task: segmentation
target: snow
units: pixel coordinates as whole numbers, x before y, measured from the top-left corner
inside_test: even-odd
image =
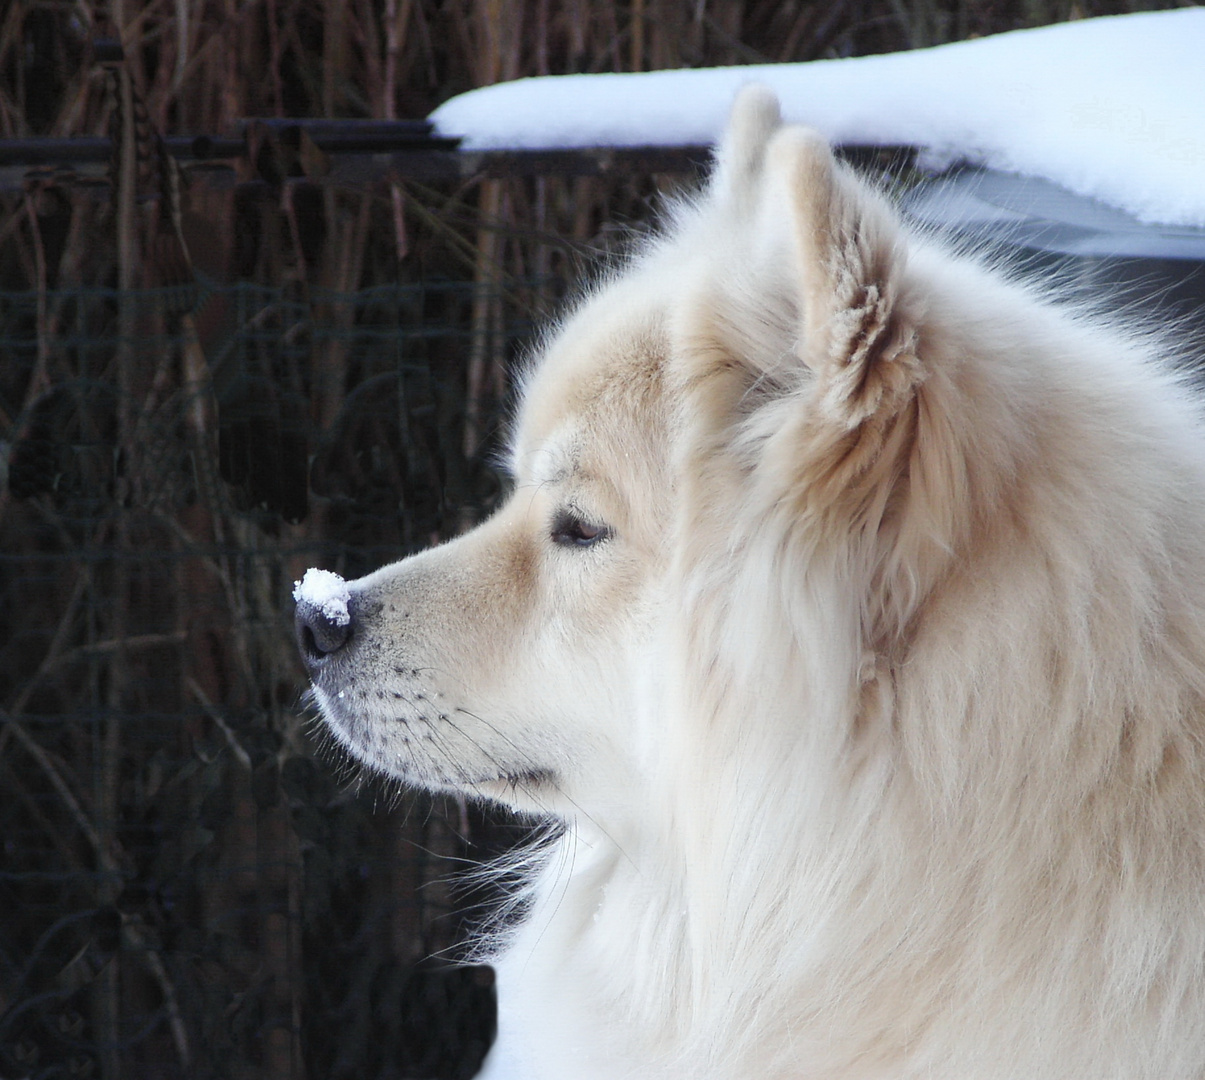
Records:
[[[348,605],[351,595],[346,582],[338,573],[310,567],[300,581],[294,583],[293,599],[299,604],[307,603],[320,611],[328,622],[341,626],[349,625],[350,617]]]
[[[463,136],[463,149],[707,144],[721,133],[734,92],[746,82],[762,82],[778,92],[787,120],[812,125],[837,144],[909,144],[922,149],[921,164],[935,170],[956,161],[1047,179],[1081,195],[1097,198],[1148,222],[1205,227],[1205,7],[1083,20],[903,53],[796,64],[532,78],[478,89],[446,101],[431,116],[440,135]]]

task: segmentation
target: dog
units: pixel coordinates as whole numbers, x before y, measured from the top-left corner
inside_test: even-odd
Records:
[[[514,488],[495,515],[460,538],[321,593],[299,585],[298,633],[316,704],[334,737],[358,760],[404,783],[496,802],[559,824],[539,850],[525,853],[524,919],[485,944],[498,966],[500,1035],[486,1073],[530,1080],[1001,1080],[1205,1077],[1205,442],[1197,403],[1157,337],[1047,296],[908,227],[886,197],[838,161],[816,133],[784,124],[772,94],[752,87],[739,95],[710,180],[626,266],[600,279],[552,332],[522,379],[507,462]]]

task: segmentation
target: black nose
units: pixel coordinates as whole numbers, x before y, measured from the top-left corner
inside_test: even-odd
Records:
[[[353,619],[350,611],[337,614],[333,617],[321,606],[306,599],[299,599],[296,606],[295,627],[299,650],[308,668],[319,666],[332,654],[344,647],[352,635]]]

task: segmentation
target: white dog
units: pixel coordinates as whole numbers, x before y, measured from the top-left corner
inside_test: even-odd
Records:
[[[1064,310],[906,230],[889,204],[837,162],[813,132],[782,126],[774,99],[754,88],[739,97],[712,182],[626,270],[601,284],[554,334],[524,382],[510,456],[515,491],[492,519],[460,539],[334,589],[299,588],[299,633],[324,719],[355,757],[407,783],[490,799],[564,823],[531,867],[527,919],[495,947],[502,995],[495,1067],[527,1080],[772,1080],[776,1078],[1163,1080],[1205,1076],[1205,444],[1190,395],[1155,363],[1156,346]]]

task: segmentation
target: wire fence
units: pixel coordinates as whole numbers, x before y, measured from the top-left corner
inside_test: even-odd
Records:
[[[100,286],[0,292],[0,404],[10,422],[0,519],[0,837],[0,1077],[472,1077],[493,1034],[491,972],[446,965],[479,897],[453,894],[446,858],[481,860],[514,842],[522,827],[448,800],[357,783],[335,753],[326,754],[298,698],[305,681],[292,644],[290,586],[310,564],[353,576],[460,529],[495,499],[498,485],[484,462],[490,438],[466,445],[466,367],[483,347],[509,361],[528,329],[514,306],[498,306],[481,343],[480,288],[471,281],[434,280],[345,291],[238,284],[127,291]],[[487,432],[499,398],[484,393],[476,405]]]

